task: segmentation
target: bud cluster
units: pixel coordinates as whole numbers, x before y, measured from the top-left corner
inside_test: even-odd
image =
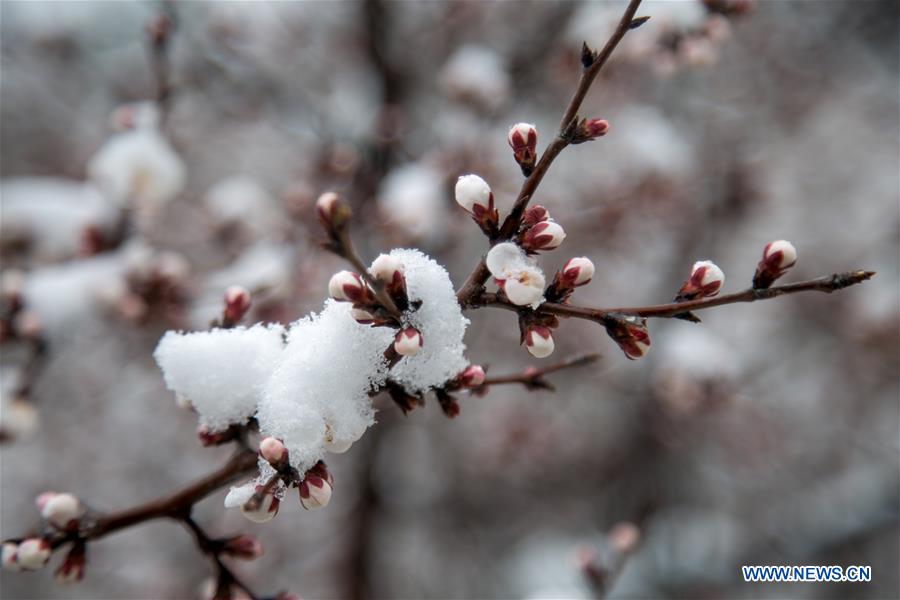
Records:
[[[779,240],[768,243],[764,248],[762,258],[758,264],[752,283],[754,289],[765,289],[769,287],[797,262],[797,252],[795,248],[789,241]]]
[[[2,565],[5,570],[13,571],[32,570],[38,570],[44,567],[49,560],[52,553],[51,543],[42,538],[34,537],[21,540],[9,540],[2,543]]]

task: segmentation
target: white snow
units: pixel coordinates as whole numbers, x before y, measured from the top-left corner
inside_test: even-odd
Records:
[[[392,222],[414,237],[434,242],[440,240],[445,236],[447,207],[441,174],[436,169],[424,162],[403,165],[391,171],[384,180],[378,194],[377,200],[380,211]]]
[[[153,355],[164,374],[167,387],[179,396],[187,399],[200,415],[200,422],[215,430],[225,429],[230,424],[244,421],[255,413],[260,390],[281,356],[283,327],[277,325],[257,325],[250,328],[219,329],[203,332],[186,333],[170,331],[165,334]]]
[[[474,45],[468,45],[460,48],[452,55],[442,68],[440,76],[441,84],[447,92],[463,99],[471,99],[489,108],[495,108],[503,104],[508,97],[511,84],[509,75],[503,59],[497,52],[485,47]]]

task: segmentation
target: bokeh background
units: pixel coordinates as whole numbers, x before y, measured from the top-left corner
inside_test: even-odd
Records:
[[[858,268],[879,271],[873,281],[833,295],[807,294],[704,312],[702,326],[674,320],[651,322],[652,350],[642,361],[629,362],[598,326],[563,322],[553,359],[597,350],[600,363],[553,376],[556,393],[504,386],[462,401],[462,415],[449,422],[433,402],[405,417],[388,400],[377,398],[379,423],[348,453],[329,460],[337,491],[327,510],[307,512],[288,500],[276,520],[257,526],[222,508],[224,490],[198,506],[198,521],[217,535],[247,530],[263,539],[265,557],[236,567],[260,594],[289,589],[305,598],[588,598],[596,594],[582,568],[585,557],[608,560],[610,529],[622,521],[637,524],[642,540],[607,591],[617,598],[895,598],[899,596],[898,280],[898,6],[892,1],[712,3],[644,2],[650,22],[628,36],[592,89],[581,114],[609,119],[609,135],[561,154],[536,197],[569,233],[564,246],[540,259],[549,274],[572,256],[587,255],[598,265],[594,282],[574,295],[578,303],[597,306],[648,304],[669,300],[695,260],[710,258],[724,269],[730,291],[746,287],[765,242],[786,237],[801,256],[786,282]],[[101,511],[122,508],[164,493],[222,464],[229,450],[201,448],[195,440],[196,417],[176,405],[150,355],[161,334],[169,328],[203,328],[217,313],[223,288],[238,283],[255,291],[251,320],[290,321],[321,307],[329,276],[343,264],[320,249],[312,204],[325,188],[341,191],[355,207],[354,237],[366,258],[398,245],[417,247],[439,259],[459,285],[487,246],[477,228],[452,201],[456,176],[475,171],[490,182],[503,214],[522,182],[504,138],[512,122],[535,122],[541,147],[554,131],[579,75],[581,42],[600,48],[624,8],[619,2],[366,2],[338,3],[2,2],[0,222],[4,302],[18,293],[24,308],[2,326],[2,538],[21,534],[38,520],[32,498],[44,489],[71,490]],[[178,524],[156,521],[92,544],[86,580],[74,588],[57,587],[50,572],[2,575],[3,598],[188,598],[197,596],[210,567]],[[519,345],[514,314],[486,309],[469,312],[468,357],[499,375],[537,364]],[[171,87],[164,123],[105,163],[96,157],[155,109],[127,104],[157,98],[161,64],[149,50],[145,28],[164,13],[175,21],[166,58]],[[741,564],[872,565],[870,584],[744,584]]]

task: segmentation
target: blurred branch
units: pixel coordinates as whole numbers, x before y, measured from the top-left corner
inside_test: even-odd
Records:
[[[671,318],[689,311],[696,311],[731,304],[753,302],[795,293],[813,291],[829,293],[866,281],[876,274],[871,271],[856,270],[817,278],[812,280],[763,289],[750,288],[743,291],[725,295],[682,302],[635,307],[595,308],[583,307],[557,303],[544,303],[535,311],[539,313],[590,320],[602,324],[612,315],[663,318]],[[482,293],[473,299],[467,307],[474,308],[493,306],[517,312],[529,309],[512,304],[495,293]]]
[[[521,373],[487,378],[476,390],[486,390],[490,385],[521,384],[530,390],[542,389],[553,390],[553,386],[544,379],[545,376],[565,369],[588,365],[599,360],[600,355],[595,353],[574,356],[543,368],[530,367]]]
[[[523,184],[511,211],[501,226],[497,241],[510,240],[518,231],[525,209],[557,155],[570,143],[577,124],[577,113],[592,83],[619,43],[631,28],[634,16],[642,0],[631,0],[615,30],[601,51],[596,54],[585,45],[585,57],[589,57],[590,63],[585,59],[585,66],[580,80],[560,123],[559,131],[553,141],[545,148],[532,173],[528,176]],[[484,284],[489,278],[489,273],[483,256],[457,293],[458,302],[465,308],[483,289]]]
[[[217,572],[217,582],[214,594],[213,600],[229,600],[232,596],[230,589],[234,586],[244,591],[250,600],[259,600],[259,598],[247,585],[243,583],[223,561],[221,556],[224,549],[223,541],[211,538],[189,515],[182,519],[183,524],[193,533],[198,547],[211,558]]]

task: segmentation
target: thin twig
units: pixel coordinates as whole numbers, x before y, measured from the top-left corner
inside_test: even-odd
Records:
[[[537,309],[538,313],[585,319],[603,324],[610,315],[618,315],[663,318],[671,318],[688,311],[696,311],[730,304],[752,302],[774,298],[789,294],[812,291],[830,293],[866,281],[876,274],[871,271],[856,270],[822,277],[806,281],[763,289],[750,288],[743,291],[725,295],[682,302],[634,307],[592,308],[556,303],[544,303]],[[517,312],[528,310],[510,303],[495,293],[482,293],[471,302],[469,308],[488,306],[498,307]]]
[[[594,353],[578,355],[542,368],[531,368],[520,373],[486,378],[482,387],[507,384],[521,384],[530,389],[550,386],[542,379],[547,375],[566,369],[588,365],[598,360],[601,355]]]
[[[196,523],[191,516],[187,515],[181,520],[187,529],[193,533],[198,547],[209,556],[217,571],[217,588],[214,595],[215,599],[231,597],[227,590],[233,585],[243,590],[251,600],[259,600],[258,596],[244,583],[237,576],[222,560],[221,556],[222,546],[220,542],[212,538]]]
[[[525,209],[554,160],[564,148],[571,143],[571,137],[578,111],[592,83],[619,43],[630,29],[633,18],[642,0],[631,0],[615,30],[601,51],[593,58],[593,62],[584,69],[579,82],[560,123],[559,131],[554,139],[544,150],[532,173],[524,182],[509,215],[505,218],[496,241],[510,240],[519,229]],[[481,292],[490,275],[483,256],[457,293],[458,302],[464,307]]]

